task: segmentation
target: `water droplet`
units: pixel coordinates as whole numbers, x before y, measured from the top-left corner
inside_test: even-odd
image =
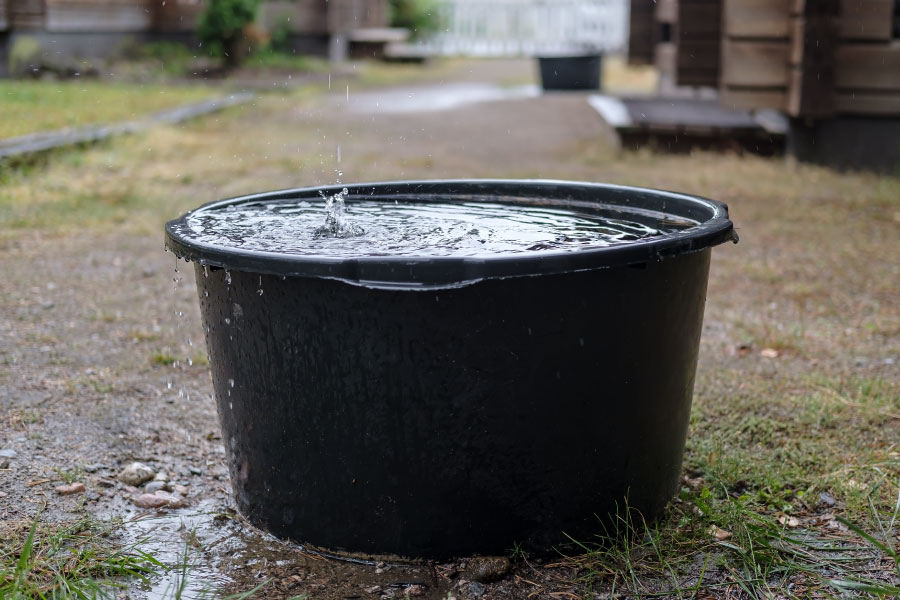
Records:
[[[224,321],[226,325],[230,325],[231,323],[231,319],[227,317],[224,320]]]
[[[230,378],[229,377],[228,381],[229,386],[234,389],[235,383],[234,379]]]

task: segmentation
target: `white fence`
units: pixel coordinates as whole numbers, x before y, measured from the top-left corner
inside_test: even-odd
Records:
[[[595,51],[611,52],[623,49],[627,41],[628,17],[628,0],[443,0],[439,3],[442,19],[443,31],[415,44],[424,53],[445,55],[492,56],[530,56],[542,54],[564,54],[576,52]]]

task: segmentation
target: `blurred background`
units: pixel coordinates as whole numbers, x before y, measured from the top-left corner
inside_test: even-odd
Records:
[[[591,103],[616,130],[626,146],[651,143],[674,150],[727,145],[765,154],[785,152],[801,160],[893,171],[900,160],[900,125],[900,3],[896,0],[828,0],[815,2],[767,0],[260,0],[0,0],[0,77],[43,79],[95,78],[102,80],[145,82],[198,80],[231,77],[247,85],[250,71],[268,70],[262,81],[287,72],[333,71],[333,66],[351,60],[366,59],[423,64],[444,57],[537,58],[544,89],[582,89],[612,92],[613,97],[596,97]],[[625,65],[649,67],[641,76],[621,69]]]

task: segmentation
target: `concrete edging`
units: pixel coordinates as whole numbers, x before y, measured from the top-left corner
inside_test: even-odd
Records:
[[[95,125],[36,133],[0,140],[0,159],[34,154],[62,147],[99,141],[117,135],[140,132],[160,124],[175,124],[250,101],[256,95],[244,92],[156,112],[143,119],[106,125]]]

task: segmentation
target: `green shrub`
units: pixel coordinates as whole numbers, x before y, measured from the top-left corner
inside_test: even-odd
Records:
[[[283,16],[276,21],[269,33],[270,37],[269,48],[272,52],[279,54],[291,54],[292,49],[291,44],[291,36],[292,32],[289,17]]]
[[[32,69],[40,66],[42,50],[40,44],[35,38],[28,36],[22,36],[16,38],[9,53],[8,66],[10,74],[18,77],[32,74]]]
[[[442,20],[438,10],[437,3],[433,0],[390,0],[390,22],[393,27],[402,27],[409,30],[413,40],[437,31],[442,27]]]
[[[239,45],[244,36],[245,28],[255,21],[260,0],[210,0],[198,24],[197,34],[209,54],[216,57],[224,58],[227,65],[236,65],[243,57],[244,53],[240,51]]]

